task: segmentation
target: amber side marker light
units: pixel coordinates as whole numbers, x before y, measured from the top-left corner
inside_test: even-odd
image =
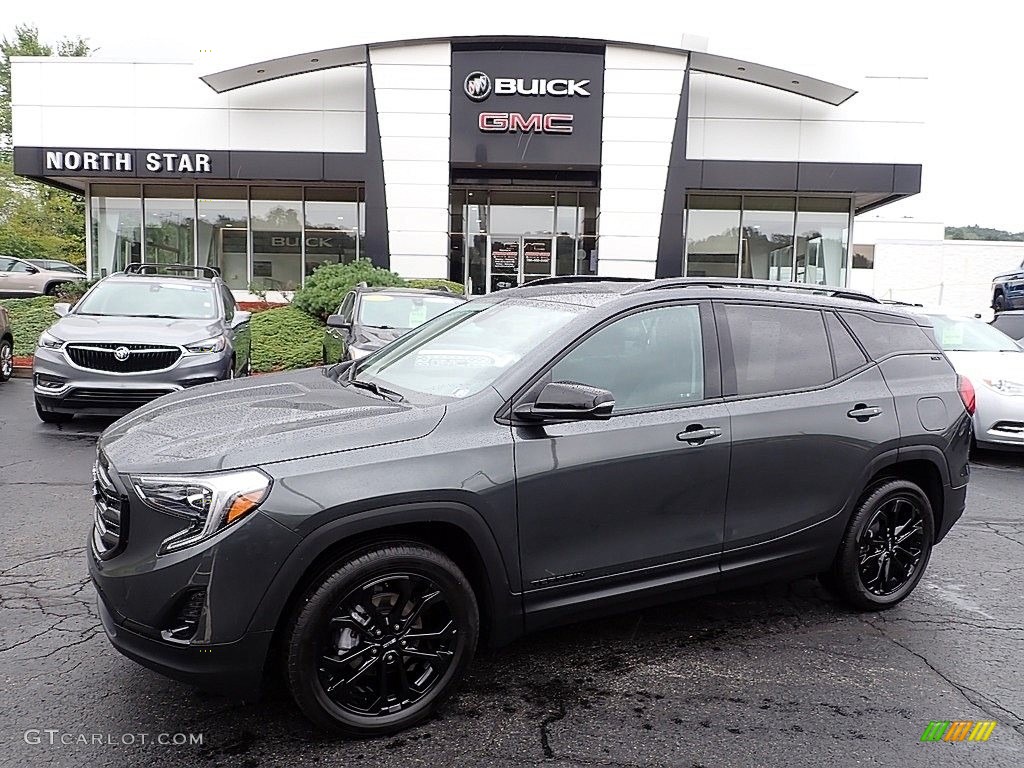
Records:
[[[252,491],[236,496],[232,501],[228,509],[225,520],[225,525],[229,525],[240,519],[253,510],[263,501],[267,494],[267,489],[259,489],[261,490]]]

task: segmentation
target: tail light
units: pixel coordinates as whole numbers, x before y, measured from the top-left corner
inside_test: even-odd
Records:
[[[968,413],[973,416],[976,411],[976,393],[973,385],[969,379],[961,375],[958,378],[958,387],[960,396]]]

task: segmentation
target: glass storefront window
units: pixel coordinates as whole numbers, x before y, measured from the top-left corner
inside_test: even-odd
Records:
[[[689,195],[686,233],[687,275],[697,277],[734,277],[738,276],[740,229],[741,197],[729,195]]]
[[[490,232],[496,234],[554,234],[555,193],[526,191],[520,192],[508,191],[490,192]]]
[[[144,195],[143,203],[145,227],[144,259],[146,263],[194,265],[195,210],[196,204],[193,187],[180,185],[147,185],[143,187]]]
[[[301,287],[303,273],[302,262],[302,189],[298,187],[254,187],[250,191],[251,199],[250,206],[252,225],[252,283],[265,290],[292,291]]]
[[[121,184],[91,184],[90,189],[91,249],[91,275],[99,279],[122,269],[129,263],[142,261],[142,220],[141,189],[139,185]]]
[[[199,186],[197,190],[198,217],[197,224],[198,252],[198,264],[219,268],[226,284],[230,289],[243,290],[248,289],[249,282],[248,257],[248,199],[246,187],[214,186]]]
[[[847,268],[847,242],[850,219],[850,200],[845,198],[819,198],[799,197],[796,224],[794,281],[822,285],[845,285]]]
[[[776,196],[744,196],[743,201],[740,277],[767,280],[791,281],[792,277],[793,249],[793,238],[796,202],[795,198]]]
[[[358,256],[359,209],[356,189],[307,188],[305,207],[305,275],[310,275],[316,267],[326,263],[352,263]]]

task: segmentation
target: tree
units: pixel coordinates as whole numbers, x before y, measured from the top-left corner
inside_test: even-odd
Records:
[[[11,56],[53,56],[53,47],[40,41],[36,26],[25,24],[15,26],[13,38],[0,40],[0,253],[30,258],[50,258],[66,260],[82,266],[85,260],[85,227],[84,204],[82,197],[45,185],[14,176],[12,159]],[[89,56],[91,49],[87,40],[78,37],[62,40],[56,47],[58,56]]]
[[[958,240],[1012,241],[1024,241],[1024,232],[1012,233],[1008,231],[974,225],[955,227],[949,226],[945,227],[945,239]]]

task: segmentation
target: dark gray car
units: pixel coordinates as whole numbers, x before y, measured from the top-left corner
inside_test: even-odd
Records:
[[[168,393],[249,373],[251,342],[249,327],[250,313],[238,310],[234,297],[213,270],[172,265],[130,265],[126,273],[116,273],[98,282],[73,306],[58,303],[53,307],[60,319],[40,335],[33,361],[35,406],[41,420],[53,423],[65,421],[77,414],[120,414]],[[204,277],[190,277],[191,271],[208,272]]]
[[[814,574],[856,609],[883,610],[905,599],[921,579],[932,551],[965,509],[971,429],[968,392],[936,344],[927,320],[847,291],[778,284],[676,279],[637,284],[602,282],[521,287],[466,302],[359,362],[261,377],[167,396],[112,425],[99,441],[89,565],[107,634],[120,652],[169,676],[251,695],[269,669],[281,667],[299,707],[316,723],[361,736],[393,732],[428,717],[461,679],[480,641],[495,645],[552,624],[749,584]]]

